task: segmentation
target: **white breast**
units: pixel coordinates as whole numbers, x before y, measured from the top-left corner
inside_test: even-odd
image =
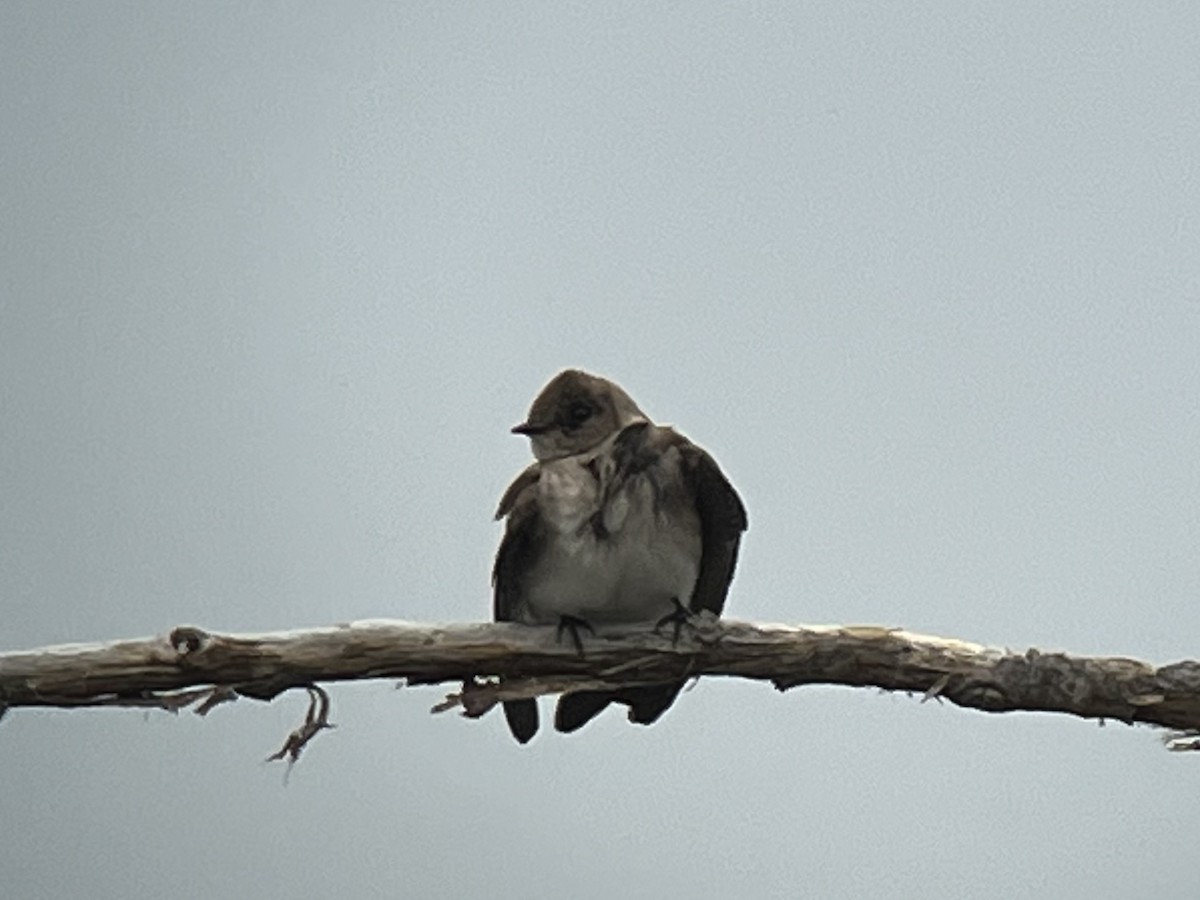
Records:
[[[568,538],[579,532],[590,520],[599,507],[600,497],[600,486],[580,457],[570,457],[542,464],[538,486],[538,502],[540,514],[555,534]]]
[[[671,449],[650,472],[629,478],[610,491],[607,503],[600,509],[605,490],[580,457],[543,463],[538,489],[539,511],[548,527],[547,545],[524,582],[522,618],[532,624],[553,624],[563,615],[573,615],[594,623],[637,623],[657,620],[673,610],[673,598],[687,605],[696,581],[702,549],[698,516],[682,490],[669,491],[657,504],[655,483],[664,488],[679,478],[677,454]],[[606,475],[612,468],[602,464],[596,468]]]

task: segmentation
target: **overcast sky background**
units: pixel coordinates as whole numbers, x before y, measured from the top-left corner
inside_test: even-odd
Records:
[[[29,3],[0,4],[0,649],[163,633],[184,622],[219,630],[286,629],[374,617],[463,622],[489,616],[495,502],[530,450],[507,430],[554,371],[575,364],[617,378],[653,418],[675,424],[714,454],[745,498],[752,522],[726,611],[739,619],[888,624],[1000,645],[1128,655],[1161,663],[1200,656],[1200,15],[1195,3],[423,4]],[[730,897],[1194,897],[1199,758],[1164,752],[1155,732],[1044,715],[992,716],[875,692],[816,687],[780,694],[759,683],[704,680],[649,730],[611,711],[581,732],[516,746],[500,719],[427,715],[444,691],[370,683],[334,687],[334,721],[283,785],[283,767],[261,763],[303,715],[303,697],[222,707],[206,719],[124,711],[11,713],[0,726],[0,864],[6,897]]]

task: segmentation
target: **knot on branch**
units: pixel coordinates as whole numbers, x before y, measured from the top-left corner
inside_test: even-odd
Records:
[[[177,626],[170,634],[168,639],[171,646],[181,657],[201,652],[212,640],[212,636],[204,630],[195,626]]]

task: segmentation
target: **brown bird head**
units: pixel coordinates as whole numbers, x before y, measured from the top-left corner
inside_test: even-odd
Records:
[[[594,448],[630,424],[648,419],[624,390],[609,380],[579,370],[569,369],[559,373],[545,386],[533,402],[526,421],[512,428],[513,433],[530,436],[534,455],[540,462],[582,453]]]

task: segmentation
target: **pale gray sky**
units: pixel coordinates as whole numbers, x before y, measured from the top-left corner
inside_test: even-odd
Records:
[[[676,424],[715,455],[748,502],[751,524],[727,612],[747,620],[892,624],[1001,645],[1126,654],[1161,662],[1200,655],[1200,12],[1195,3],[426,4],[30,3],[0,5],[0,609],[0,649],[158,633],[184,622],[221,630],[279,629],[378,616],[463,622],[488,616],[494,504],[529,448],[507,432],[551,373],[574,364],[617,378],[652,417]],[[129,712],[14,712],[0,726],[0,863],[6,898],[261,897],[1060,897],[1195,896],[1194,827],[1200,760],[1164,752],[1151,731],[1036,715],[992,716],[863,691],[815,687],[781,695],[760,684],[704,680],[650,730],[610,713],[578,734],[516,747],[498,715],[477,722],[426,713],[442,692],[369,684],[334,688],[336,730],[319,737],[285,787],[282,767],[260,764],[303,714],[304,698],[221,708],[207,719]]]

